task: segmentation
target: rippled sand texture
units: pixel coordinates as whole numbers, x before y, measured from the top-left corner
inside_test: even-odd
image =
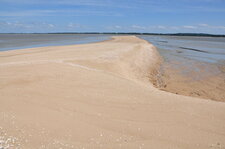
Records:
[[[216,149],[225,147],[225,103],[172,94],[158,90],[149,82],[157,71],[160,62],[160,58],[154,46],[145,41],[133,36],[127,36],[123,37],[116,37],[109,41],[83,45],[49,47],[0,52],[0,148],[23,148],[27,149],[36,148],[46,149],[53,148],[72,148],[81,149],[85,148],[96,149],[104,149],[108,148],[113,149],[147,149],[151,148],[158,149]]]

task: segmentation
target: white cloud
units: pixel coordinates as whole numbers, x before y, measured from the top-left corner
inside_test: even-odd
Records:
[[[198,26],[202,28],[213,29],[220,29],[225,30],[225,26],[218,26],[206,24],[198,24]]]
[[[162,33],[183,33],[181,32],[188,33],[217,33],[222,34],[220,33],[225,33],[225,26],[216,26],[205,24],[201,23],[203,24],[192,25],[174,26],[157,25],[155,26],[142,26],[138,25],[124,26],[115,25],[115,26],[106,27],[107,30],[110,31],[131,32],[150,32],[155,33],[153,32]]]
[[[77,28],[81,28],[84,29],[85,28],[89,28],[87,26],[76,23],[70,23],[66,26],[71,29]]]
[[[49,27],[54,28],[55,26],[56,25],[50,24],[49,23]]]
[[[68,27],[72,28],[76,28],[81,26],[78,24],[73,23],[69,23],[68,26]]]
[[[217,28],[225,30],[225,26],[217,26]]]
[[[203,27],[209,27],[209,25],[207,24],[198,24],[198,26]]]
[[[166,29],[168,27],[160,25],[155,28],[162,29]]]
[[[187,26],[183,26],[183,28],[190,29],[197,29],[197,27],[196,26],[192,26],[186,25]]]
[[[170,29],[175,30],[179,30],[181,28],[176,26],[171,26]]]
[[[104,26],[104,28],[110,31],[112,31],[121,30],[121,31],[126,29],[119,25],[115,25],[113,26]]]
[[[122,27],[118,25],[114,26],[116,29],[122,29]]]
[[[7,22],[3,21],[1,22],[0,23],[0,28],[9,28],[13,29],[20,28],[26,29],[37,28],[54,28],[55,26],[55,25],[44,22],[37,22],[25,23],[17,21],[13,22]]]
[[[136,25],[132,25],[131,28],[141,30],[145,30],[146,28],[147,27]]]
[[[152,26],[134,25],[120,26],[122,25],[106,26],[88,26],[77,23],[73,23],[73,22],[65,24],[58,25],[50,23],[44,22],[25,22],[13,21],[15,22],[9,21],[0,21],[0,32],[19,32],[17,31],[26,32],[45,32],[43,31],[49,32],[53,31],[57,32],[62,31],[73,31],[75,30],[80,32],[85,31],[98,31],[121,32],[141,32],[162,33],[176,33],[180,32],[181,34],[182,32],[189,33],[187,32],[194,33],[213,33],[224,34],[225,32],[225,26],[220,26],[205,24],[203,23],[195,25],[172,26],[160,25]]]

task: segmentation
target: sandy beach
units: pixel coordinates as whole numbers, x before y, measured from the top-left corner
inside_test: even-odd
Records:
[[[199,98],[178,95],[160,90],[154,87],[152,83],[162,61],[156,49],[153,45],[146,41],[133,36],[118,36],[106,41],[80,45],[44,47],[0,52],[0,148],[9,149],[19,148],[24,149],[50,149],[54,148],[95,149],[180,149],[221,149],[225,148],[225,103],[211,100],[203,100]]]

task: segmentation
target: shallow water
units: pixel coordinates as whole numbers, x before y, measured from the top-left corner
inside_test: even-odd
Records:
[[[180,71],[183,75],[187,75],[193,78],[202,78],[206,75],[216,75],[220,73],[220,69],[213,68],[212,69],[211,64],[220,65],[225,65],[225,38],[215,37],[193,37],[179,36],[181,37],[175,36],[139,36],[142,38],[150,42],[157,47],[158,50],[160,54],[164,59],[166,64],[171,64],[175,69],[179,69]],[[208,73],[203,74],[201,70],[200,64],[204,65],[205,71]],[[194,71],[195,73],[199,72],[198,76],[192,76],[188,75],[189,73]]]
[[[16,49],[20,49],[36,47],[52,46],[63,45],[81,44],[88,43],[97,42],[110,39],[111,36],[109,35],[103,35],[83,34],[0,34],[0,51],[12,50]]]
[[[213,99],[219,101],[225,101],[225,38],[215,37],[204,37],[166,36],[140,36],[141,38],[146,40],[156,46],[160,54],[163,58],[164,62],[162,65],[160,73],[161,77],[161,84],[157,85],[161,89],[175,93],[185,95]]]
[[[168,60],[173,59],[177,57],[181,57],[185,59],[198,60],[198,61],[207,62],[217,63],[219,61],[224,61],[225,59],[225,38],[221,37],[196,37],[176,36],[139,36],[142,38],[150,42],[156,46],[159,50],[160,54],[166,59]]]

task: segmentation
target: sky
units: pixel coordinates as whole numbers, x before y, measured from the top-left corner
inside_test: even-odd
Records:
[[[0,0],[0,33],[34,33],[57,32],[138,32],[161,33],[200,33],[225,34],[225,0]]]

